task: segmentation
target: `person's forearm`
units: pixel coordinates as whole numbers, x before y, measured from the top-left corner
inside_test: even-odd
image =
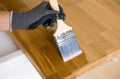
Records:
[[[10,29],[10,12],[4,11],[0,11],[0,31],[9,31]]]

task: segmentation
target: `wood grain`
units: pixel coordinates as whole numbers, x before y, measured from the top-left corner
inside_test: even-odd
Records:
[[[31,61],[32,63],[38,71],[42,76],[43,78],[52,79],[65,79],[63,78],[73,79],[92,69],[100,64],[104,63],[104,61],[106,61],[119,53],[120,53],[120,5],[119,0],[68,0],[70,1],[64,0],[59,0],[59,4],[63,7],[67,15],[66,24],[68,24],[73,27],[73,28],[75,32],[79,43],[83,51],[83,54],[65,63],[62,60],[55,44],[53,37],[53,32],[48,29],[46,29],[42,26],[34,30],[28,31],[19,30],[21,31],[15,31],[11,33],[13,38],[21,49],[23,50],[26,55]],[[0,3],[9,10],[22,11],[26,11],[34,7],[40,3],[42,1],[36,0],[1,0]]]

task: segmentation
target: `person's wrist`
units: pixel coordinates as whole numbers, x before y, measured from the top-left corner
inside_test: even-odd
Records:
[[[0,11],[0,31],[9,31],[9,22],[10,24],[9,19],[9,12],[5,11]]]

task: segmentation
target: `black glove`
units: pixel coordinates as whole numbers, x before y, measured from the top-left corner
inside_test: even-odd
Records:
[[[12,12],[11,26],[11,30],[17,30],[22,29],[20,30],[27,29],[33,29],[38,27],[38,25],[44,25],[45,27],[50,26],[54,26],[56,24],[56,20],[57,18],[59,19],[63,19],[63,20],[65,19],[65,15],[63,10],[59,5],[60,10],[59,12],[57,11],[52,10],[49,3],[45,1],[43,2],[39,5],[31,10],[27,12],[20,13],[14,12]]]

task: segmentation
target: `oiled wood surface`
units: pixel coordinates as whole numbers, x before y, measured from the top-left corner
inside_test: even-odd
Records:
[[[46,29],[42,26],[37,29],[29,31],[22,31],[24,30],[19,31],[15,31],[11,33],[13,38],[26,55],[31,61],[32,63],[38,71],[42,76],[43,78],[52,79],[60,79],[69,78],[73,79],[104,62],[120,52],[120,5],[120,1],[118,0],[68,0],[59,0],[59,4],[63,7],[67,15],[67,17],[65,23],[73,27],[74,30],[79,43],[83,51],[83,54],[65,63],[63,62],[61,58],[58,50],[55,44],[55,42],[52,35],[54,33],[48,29]],[[42,1],[38,0],[0,0],[0,8],[1,10],[5,9],[10,11],[11,10],[18,11],[23,12],[21,11],[26,11],[34,7],[40,3]]]

